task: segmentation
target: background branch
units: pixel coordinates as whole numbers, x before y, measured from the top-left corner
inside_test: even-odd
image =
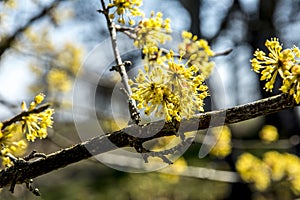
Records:
[[[0,43],[0,57],[11,47],[13,43],[19,35],[20,35],[31,25],[35,22],[42,18],[50,13],[53,8],[57,7],[60,2],[63,2],[59,0],[54,0],[50,5],[45,7],[38,13],[32,17],[23,25],[16,29],[14,33],[7,37],[2,39],[2,40]]]
[[[180,124],[163,123],[165,121],[159,121],[148,124],[144,126],[133,125],[118,131],[108,134],[99,136],[91,139],[84,142],[56,152],[48,155],[44,158],[26,162],[21,165],[15,165],[0,171],[0,188],[12,184],[12,180],[14,180],[18,183],[23,183],[27,180],[50,172],[66,166],[91,157],[95,155],[103,153],[122,147],[128,146],[131,142],[135,140],[141,143],[152,139],[166,136],[175,135],[180,125],[180,131],[184,132],[205,129],[214,126],[219,126],[224,125],[224,120],[223,116],[225,116],[225,124],[229,124],[239,122],[260,116],[270,114],[278,111],[295,107],[296,105],[292,97],[286,94],[282,94],[257,101],[243,105],[230,108],[225,110],[221,110],[197,114],[189,120],[183,119]],[[153,134],[151,133],[158,133],[146,139],[145,136]],[[214,119],[215,123],[214,124],[210,124],[211,119]],[[162,128],[160,126],[164,124]]]

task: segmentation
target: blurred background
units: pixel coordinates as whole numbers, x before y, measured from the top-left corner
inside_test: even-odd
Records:
[[[114,62],[105,20],[103,16],[96,11],[101,8],[99,0],[0,0],[0,96],[0,120],[6,120],[22,110],[20,105],[22,101],[30,102],[37,93],[43,92],[56,110],[54,119],[55,123],[47,139],[30,144],[30,148],[47,154],[89,138],[97,134],[89,123],[89,119],[96,115],[103,132],[110,132],[126,127],[129,120],[129,113],[127,109],[126,97],[117,88],[121,87],[118,73],[108,71]],[[298,194],[288,181],[273,181],[266,190],[259,191],[255,185],[242,181],[236,171],[236,161],[243,152],[250,152],[258,157],[271,150],[299,155],[299,109],[292,109],[232,125],[216,137],[225,143],[220,144],[220,149],[215,148],[209,155],[200,159],[198,155],[205,131],[199,132],[195,138],[195,142],[176,163],[163,171],[147,173],[126,173],[106,166],[95,159],[85,160],[34,179],[34,183],[42,193],[41,199],[158,199],[199,199],[203,200],[226,199],[295,199]],[[199,37],[207,40],[214,52],[222,52],[228,49],[234,49],[229,55],[212,58],[216,64],[213,74],[207,82],[212,97],[206,101],[206,110],[212,110],[231,107],[271,96],[280,93],[277,85],[271,94],[263,91],[264,83],[259,81],[259,76],[251,70],[250,60],[257,48],[265,50],[264,44],[267,38],[278,37],[285,48],[291,48],[295,45],[300,47],[300,1],[294,0],[144,0],[141,9],[149,16],[151,11],[163,12],[164,16],[170,18],[175,42],[183,30],[188,30]],[[132,69],[128,69],[130,78],[136,75],[137,69],[141,65],[140,52],[134,48],[128,39],[120,34],[118,36],[123,60],[132,60],[134,64]],[[24,185],[18,185],[15,194],[11,194],[6,187],[0,191],[0,199],[40,199],[28,191]],[[265,143],[260,133],[265,124],[275,127],[278,141]],[[85,126],[87,134],[79,133],[74,124],[74,115],[77,123]],[[229,136],[222,138],[223,132]],[[110,161],[115,161],[117,157],[112,157]]]

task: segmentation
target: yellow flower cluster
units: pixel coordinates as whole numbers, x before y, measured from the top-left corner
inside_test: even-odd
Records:
[[[3,127],[3,123],[0,123],[0,133],[1,157],[3,166],[10,166],[12,163],[10,159],[6,154],[11,154],[18,157],[24,154],[26,150],[28,145],[26,139],[29,141],[34,141],[36,137],[43,138],[47,137],[47,127],[51,127],[53,123],[52,119],[53,109],[46,108],[48,109],[38,113],[33,112],[23,116],[20,120],[14,122],[8,126]],[[35,98],[33,102],[31,102],[28,109],[24,101],[22,104],[22,108],[23,112],[32,111],[40,104],[41,104],[44,99],[44,94],[38,94]]]
[[[9,8],[15,8],[17,6],[17,2],[14,0],[4,0],[4,5],[8,7]]]
[[[216,141],[217,141],[210,152],[210,154],[219,158],[223,158],[230,154],[231,152],[231,132],[228,126],[222,126],[224,127],[218,127],[212,128],[212,134]],[[221,130],[219,129],[221,128]]]
[[[66,42],[61,50],[57,54],[56,59],[61,65],[66,67],[68,69],[64,71],[68,71],[71,73],[75,75],[77,74],[81,66],[83,54],[84,54],[83,49],[78,47],[73,44],[69,42]]]
[[[47,75],[47,82],[49,86],[49,89],[52,91],[66,92],[70,90],[71,86],[71,81],[66,71],[59,69],[52,69]]]
[[[146,63],[144,67],[146,73],[140,70],[135,82],[129,81],[133,88],[133,93],[132,98],[138,101],[138,109],[145,108],[145,114],[148,115],[155,111],[156,116],[160,117],[164,115],[166,121],[169,122],[173,120],[180,121],[182,117],[190,117],[197,111],[203,111],[203,101],[208,95],[208,87],[204,83],[204,79],[198,72],[197,68],[193,66],[188,67],[186,63],[182,63],[182,59],[175,60],[173,51],[166,54],[164,62],[156,63],[156,65],[149,65]]]
[[[155,112],[155,116],[162,117],[165,113],[165,120],[170,121],[174,118],[180,121],[179,109],[180,109],[178,96],[175,95],[169,87],[167,87],[168,78],[166,74],[165,74],[161,68],[155,68],[151,71],[147,70],[145,74],[141,69],[138,75],[136,79],[135,78],[136,83],[130,82],[131,85],[136,87],[131,88],[133,93],[132,98],[139,102],[137,106],[140,109],[145,108],[144,114],[149,115],[153,112]]]
[[[269,143],[276,141],[278,138],[278,133],[277,128],[271,125],[265,125],[259,133],[259,136],[264,142]]]
[[[28,27],[24,34],[26,41],[21,43],[16,47],[21,51],[24,49],[28,49],[39,57],[40,59],[34,60],[34,63],[31,63],[31,70],[40,78],[39,83],[35,82],[31,87],[33,93],[39,92],[42,88],[50,93],[49,97],[53,97],[59,92],[68,92],[71,88],[73,78],[77,75],[81,65],[83,56],[83,49],[69,42],[64,43],[60,48],[56,48],[51,41],[47,28],[40,34],[36,33]],[[46,76],[46,82],[44,79]]]
[[[261,75],[260,81],[266,81],[265,88],[263,88],[267,91],[272,91],[277,75],[279,74],[283,80],[280,90],[285,93],[288,93],[293,96],[296,102],[300,104],[300,86],[299,82],[300,72],[299,62],[300,54],[298,47],[294,47],[290,49],[285,49],[283,50],[282,46],[279,42],[278,38],[272,38],[271,40],[267,40],[265,44],[269,51],[267,56],[262,50],[256,50],[254,54],[255,58],[254,57],[251,61],[254,72],[262,74]]]
[[[189,32],[183,30],[182,35],[183,42],[179,44],[179,52],[184,55],[185,58],[189,58],[190,60],[190,65],[193,65],[198,68],[204,77],[208,77],[211,73],[214,66],[214,62],[210,61],[210,57],[214,56],[215,54],[210,48],[207,41],[203,39],[198,39],[198,37]]]
[[[47,136],[47,128],[49,127],[51,128],[53,123],[52,116],[54,112],[54,110],[49,108],[44,111],[39,113],[32,113],[27,116],[23,116],[22,119],[22,130],[24,134],[25,134],[28,141],[32,141],[32,142],[37,138],[41,138],[39,139],[46,138]],[[40,104],[44,99],[44,94],[40,94],[35,97],[34,101],[30,103],[29,109],[27,109],[25,102],[22,102],[22,110],[25,111],[30,111],[36,108],[36,106]]]
[[[295,155],[287,153],[280,153],[276,151],[265,152],[262,159],[256,157],[249,153],[245,153],[241,155],[238,159],[236,163],[236,168],[239,173],[244,181],[249,183],[253,183],[256,189],[260,191],[264,191],[270,186],[272,182],[285,181],[289,183],[292,190],[295,194],[300,195],[300,159]]]
[[[25,141],[24,136],[22,132],[22,127],[21,123],[15,123],[3,129],[3,125],[4,124],[0,123],[0,137],[1,151],[1,155],[2,165],[5,166],[11,166],[11,161],[9,157],[5,156],[9,153],[15,156],[20,156],[24,154],[26,150],[28,145],[26,139]]]
[[[243,153],[238,159],[236,163],[236,167],[237,171],[240,175],[243,180],[248,183],[253,183],[255,188],[259,191],[263,191],[267,189],[269,187],[271,182],[270,177],[270,172],[268,167],[266,163],[263,162],[263,161],[249,153]]]
[[[167,41],[171,40],[172,38],[170,34],[171,32],[170,20],[169,18],[163,19],[163,15],[160,11],[156,13],[152,12],[150,18],[145,18],[141,21],[136,29],[136,37],[134,41],[134,45],[137,47],[142,49],[144,54],[150,56],[157,54],[158,50],[158,46],[159,44],[163,44]]]
[[[142,0],[113,0],[113,3],[108,4],[108,8],[110,9],[112,8],[116,8],[114,12],[109,15],[110,18],[113,19],[115,18],[115,14],[119,15],[118,16],[118,22],[122,24],[125,24],[126,20],[125,21],[124,15],[126,14],[129,20],[128,22],[130,26],[135,24],[135,21],[129,17],[132,16],[144,16],[144,14],[139,8],[141,5],[142,7]]]

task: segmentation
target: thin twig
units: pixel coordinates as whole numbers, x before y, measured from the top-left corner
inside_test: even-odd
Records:
[[[127,93],[129,94],[130,98],[129,100],[131,101],[133,106],[134,106],[135,110],[137,110],[135,100],[131,98],[132,92],[132,91],[128,83],[128,77],[125,66],[121,58],[121,55],[119,51],[117,40],[117,35],[116,26],[114,22],[110,19],[109,15],[109,11],[106,5],[105,4],[104,0],[101,0],[102,9],[101,12],[99,11],[101,13],[105,16],[111,40],[113,50],[115,59],[116,65],[118,69],[117,71],[118,71],[122,79],[122,83]]]
[[[130,27],[126,27],[118,25],[115,25],[116,30],[117,32],[121,32],[128,36],[130,39],[134,39],[134,41],[137,37],[136,33],[135,28]]]
[[[234,50],[232,49],[228,49],[221,52],[218,52],[213,55],[213,57],[221,56],[225,56],[229,54]]]
[[[50,107],[50,104],[46,104],[39,106],[39,107],[28,111],[24,111],[10,119],[2,122],[3,126],[2,125],[2,130],[3,130],[8,126],[18,121],[21,121],[23,117],[28,116],[31,114],[43,112],[44,111]]]

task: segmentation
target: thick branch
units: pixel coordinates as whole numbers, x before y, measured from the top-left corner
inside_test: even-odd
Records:
[[[213,126],[217,126],[234,123],[277,112],[281,110],[292,108],[296,106],[292,97],[291,97],[286,94],[279,95],[257,101],[225,110],[214,111],[195,115],[189,120],[184,120],[179,124],[166,124],[162,121],[158,121],[144,126],[132,125],[128,127],[110,134],[103,135],[96,137],[84,142],[56,152],[48,155],[44,158],[33,161],[27,162],[21,165],[16,165],[0,171],[0,188],[9,185],[15,179],[16,183],[22,183],[26,180],[48,173],[52,171],[91,157],[95,155],[103,153],[122,147],[130,145],[132,141],[143,142],[156,138],[167,136],[174,135],[180,125],[180,132],[192,131],[209,128]],[[154,134],[153,133],[157,134],[147,138],[145,136]],[[211,125],[211,119],[214,119],[214,123]],[[225,116],[224,120],[222,116]]]

